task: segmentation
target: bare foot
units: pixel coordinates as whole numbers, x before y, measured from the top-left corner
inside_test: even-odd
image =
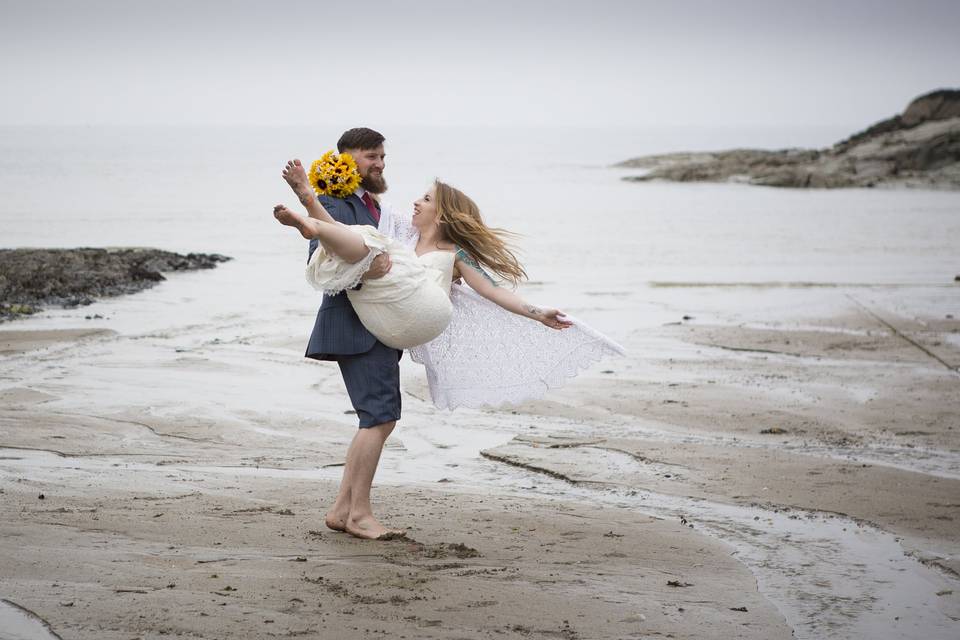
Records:
[[[282,176],[303,204],[307,205],[314,197],[307,174],[299,159],[288,161],[282,172]]]
[[[380,540],[388,540],[406,536],[406,532],[402,530],[389,529],[380,523],[372,516],[367,516],[356,519],[352,518],[348,518],[346,522],[346,532],[363,539]]]
[[[300,231],[304,238],[309,239],[314,238],[309,232],[304,217],[297,214],[289,209],[285,205],[279,204],[274,207],[273,213],[275,218],[282,224],[296,228]]]
[[[325,515],[325,525],[331,530],[345,532],[346,530],[346,525],[348,514],[335,513],[332,509]]]

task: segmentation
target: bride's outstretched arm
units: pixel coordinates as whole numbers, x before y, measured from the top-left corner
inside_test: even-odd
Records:
[[[539,307],[529,304],[516,294],[508,289],[496,286],[481,272],[474,266],[467,263],[457,258],[456,265],[457,269],[469,286],[482,296],[511,312],[540,322],[549,327],[556,329],[564,329],[572,326],[572,322],[566,319],[561,311],[557,309]]]
[[[319,202],[311,186],[306,172],[299,158],[287,162],[283,170],[282,175],[306,209],[309,217],[326,222],[335,222],[335,220]]]

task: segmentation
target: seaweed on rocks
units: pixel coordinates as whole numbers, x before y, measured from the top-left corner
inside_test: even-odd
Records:
[[[166,279],[163,273],[212,268],[233,258],[217,254],[190,253],[185,255],[172,252],[147,248],[116,248],[22,249],[0,249],[0,321],[29,315],[51,305],[67,308],[90,304],[96,299],[135,293],[151,287]]]

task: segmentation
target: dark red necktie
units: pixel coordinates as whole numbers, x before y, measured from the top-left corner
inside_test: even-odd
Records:
[[[380,218],[380,213],[375,204],[369,192],[365,191],[361,199],[365,204],[369,210],[374,220],[379,224]]]

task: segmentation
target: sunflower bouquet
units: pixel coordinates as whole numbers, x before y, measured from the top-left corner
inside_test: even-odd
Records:
[[[318,195],[328,195],[341,198],[352,194],[360,184],[361,178],[355,161],[349,153],[337,154],[331,150],[313,162],[308,175],[309,181]]]

